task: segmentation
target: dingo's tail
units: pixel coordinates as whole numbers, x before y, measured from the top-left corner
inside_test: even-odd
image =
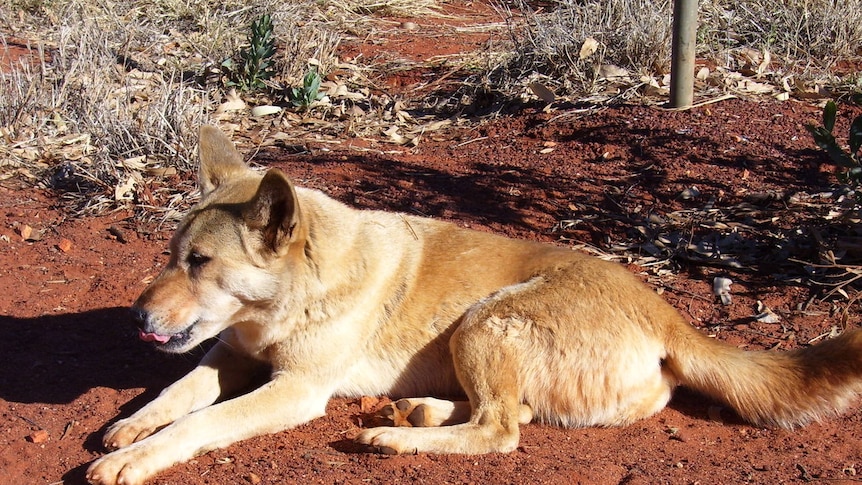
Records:
[[[676,326],[668,341],[668,367],[682,385],[724,402],[733,407],[740,416],[752,424],[788,428],[800,426],[844,411],[862,391],[862,330],[848,331],[838,337],[813,346],[787,352],[771,351],[745,351],[704,336],[689,326]]]

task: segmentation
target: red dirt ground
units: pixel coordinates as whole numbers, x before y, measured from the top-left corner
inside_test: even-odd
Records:
[[[819,109],[806,103],[732,100],[680,113],[647,106],[621,106],[578,117],[566,110],[547,114],[529,107],[514,116],[436,134],[410,149],[367,140],[344,140],[339,148],[312,146],[309,154],[290,155],[274,150],[257,155],[256,163],[282,168],[300,184],[317,188],[356,207],[419,213],[487,231],[563,245],[589,245],[608,252],[611,244],[638,240],[632,221],[705,206],[710,201],[729,212],[753,193],[822,193],[835,183],[834,170],[814,147],[804,125],[819,118]],[[104,452],[99,442],[107,423],[133,412],[193,366],[201,355],[164,356],[138,340],[125,310],[161,268],[170,230],[143,223],[127,211],[73,219],[54,194],[11,179],[0,182],[0,463],[0,484],[81,484],[87,464]],[[152,480],[156,484],[397,483],[720,483],[857,482],[862,471],[862,411],[858,404],[844,416],[792,431],[764,429],[741,423],[731,412],[700,396],[680,390],[669,407],[652,418],[624,428],[566,430],[534,424],[522,426],[521,444],[514,453],[479,456],[384,456],[362,453],[350,440],[364,427],[378,422],[373,413],[387,400],[332,399],[326,416],[291,431],[247,440],[175,467]],[[675,271],[647,277],[646,268],[630,264],[702,331],[744,348],[785,350],[801,346],[836,327],[843,328],[842,311],[847,310],[849,326],[859,326],[858,305],[816,300],[808,285],[776,277],[779,267],[765,263],[738,271],[680,260],[669,266]],[[811,220],[786,211],[786,198],[763,202],[757,214],[780,230],[806,229]],[[733,304],[722,306],[711,293],[714,276],[732,277]],[[782,317],[780,323],[760,323],[753,318],[758,299]],[[850,116],[861,110],[842,106],[838,132],[845,132]],[[702,195],[688,201],[679,195],[694,184]],[[581,221],[561,232],[560,221]],[[799,252],[795,257],[812,260],[811,252]]]

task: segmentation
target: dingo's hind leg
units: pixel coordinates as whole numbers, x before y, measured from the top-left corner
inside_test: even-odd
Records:
[[[525,353],[530,351],[531,322],[520,310],[519,294],[542,284],[543,278],[536,278],[525,283],[505,288],[491,297],[476,304],[466,313],[461,324],[449,340],[458,379],[469,400],[470,408],[469,421],[451,426],[402,428],[384,427],[365,430],[356,437],[357,441],[384,453],[411,453],[418,452],[475,454],[512,451],[516,448],[520,435],[519,424],[531,415],[529,407],[522,404],[519,376]],[[439,400],[408,400],[390,408],[409,422],[412,414],[423,414],[413,421],[438,424],[444,422],[445,412],[435,415],[435,411],[450,409],[449,417],[467,410],[463,404],[441,404]]]

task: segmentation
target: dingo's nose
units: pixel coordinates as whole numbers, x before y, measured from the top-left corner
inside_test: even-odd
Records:
[[[130,310],[131,319],[139,328],[143,328],[147,322],[148,316],[147,311],[141,308],[137,307],[132,307]]]

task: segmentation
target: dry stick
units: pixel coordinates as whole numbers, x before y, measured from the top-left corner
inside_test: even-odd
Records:
[[[730,99],[734,99],[738,96],[731,94],[725,94],[709,100],[704,101],[690,105],[681,107],[662,108],[669,111],[683,111],[708,105],[716,103]]]
[[[846,330],[849,308],[862,296],[862,292],[857,291],[844,308],[841,316],[840,320],[844,328],[842,330]]]
[[[41,425],[30,419],[24,416],[20,415],[18,415],[19,418],[25,421],[31,425],[32,426],[38,429],[45,429]]]
[[[831,286],[834,286],[834,288],[825,294],[823,298],[825,299],[831,296],[836,292],[843,289],[846,286],[862,278],[862,274],[855,274],[857,275],[847,280],[842,281]],[[825,286],[830,285],[827,283],[819,283]]]
[[[862,266],[858,265],[844,265],[835,263],[829,264],[825,264],[813,263],[806,261],[794,258],[788,258],[788,262],[789,261],[813,267],[814,268],[838,268],[852,270],[862,271]]]
[[[833,283],[811,280],[812,283],[819,286],[828,286],[833,288],[821,298],[825,299],[831,296],[835,293],[843,290],[843,288],[862,278],[862,266],[854,265],[826,264],[821,264],[811,263],[801,260],[789,257],[789,261],[794,262],[816,268],[821,268],[844,269],[845,271],[842,276],[852,274],[856,276]]]
[[[421,89],[428,89],[432,87],[436,86],[442,83],[442,82],[456,73],[462,70],[463,67],[469,63],[463,61],[462,63],[449,71],[432,82],[425,85],[420,85],[415,87],[410,91],[415,92]]]
[[[481,136],[483,137],[474,138],[455,145],[455,148],[461,147],[475,142],[485,140],[489,138],[488,136]]]

